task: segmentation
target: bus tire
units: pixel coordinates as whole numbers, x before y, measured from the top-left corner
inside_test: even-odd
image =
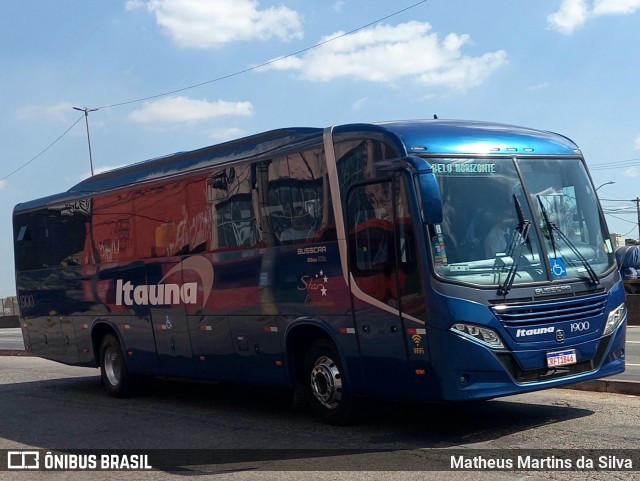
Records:
[[[132,376],[128,371],[123,351],[120,343],[114,335],[106,334],[102,340],[100,350],[100,364],[102,385],[110,396],[121,398],[130,397],[133,392],[133,380]]]
[[[318,419],[328,424],[343,425],[350,423],[353,407],[353,397],[350,392],[338,351],[334,344],[327,340],[317,340],[312,343],[305,356],[305,391],[312,411]]]

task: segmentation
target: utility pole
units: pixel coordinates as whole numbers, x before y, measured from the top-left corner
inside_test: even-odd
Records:
[[[636,197],[635,201],[636,203],[637,212],[638,222],[638,238],[640,241],[640,197]]]
[[[94,173],[93,164],[89,130],[88,117],[88,113],[96,111],[99,109],[93,109],[73,107],[72,109],[84,112],[85,118],[87,136],[89,153],[90,164],[91,174],[93,177]]]

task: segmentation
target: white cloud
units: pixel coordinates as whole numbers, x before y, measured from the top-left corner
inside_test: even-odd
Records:
[[[614,14],[633,14],[636,10],[640,9],[640,0],[595,0],[593,11],[595,15]]]
[[[0,190],[4,190],[6,188],[7,184],[5,180],[0,180]]]
[[[358,111],[365,107],[365,105],[369,103],[369,98],[367,97],[362,97],[354,102],[352,105],[351,109],[354,111]]]
[[[636,150],[640,150],[640,136],[635,139],[634,146]]]
[[[547,23],[550,28],[565,34],[571,34],[577,28],[581,26],[586,22],[589,15],[588,8],[586,0],[563,0],[559,10],[547,16]]]
[[[253,115],[253,106],[249,101],[239,102],[230,102],[222,100],[211,102],[204,100],[190,99],[186,97],[171,97],[152,102],[147,102],[142,108],[131,113],[131,118],[135,121],[142,123],[163,122],[192,122],[213,119],[228,116],[249,116]]]
[[[632,14],[640,9],[640,0],[562,0],[559,10],[547,16],[547,24],[550,29],[556,30],[564,34],[569,35],[588,21],[592,19],[603,15],[620,14]]]
[[[259,0],[129,0],[125,7],[130,10],[143,7],[156,16],[156,21],[171,37],[178,46],[189,48],[206,48],[219,47],[226,43],[241,40],[266,40],[274,37],[283,40],[302,37],[302,17],[295,11],[283,6],[259,9]]]
[[[125,5],[126,10],[132,10],[145,7],[145,1],[143,0],[128,0]]]
[[[631,167],[629,168],[628,168],[623,171],[623,175],[626,177],[638,177],[639,173],[638,168],[636,167]]]
[[[344,0],[337,0],[332,4],[331,9],[338,13],[342,13],[344,7],[346,3]]]
[[[23,121],[28,121],[45,118],[49,119],[66,121],[73,115],[82,115],[78,112],[73,112],[73,104],[64,102],[50,105],[37,105],[25,106],[17,111],[17,119]]]
[[[463,89],[478,85],[497,69],[506,63],[507,53],[503,50],[487,53],[478,57],[465,56],[461,52],[462,47],[470,41],[469,35],[448,34],[441,42],[437,33],[431,33],[431,24],[414,21],[393,26],[382,24],[347,35],[340,31],[321,39],[322,46],[309,51],[301,57],[290,57],[274,62],[261,70],[296,70],[302,78],[314,81],[328,81],[341,77],[346,77],[373,82],[388,83],[409,79],[428,85],[444,85],[452,88]]]
[[[551,87],[549,82],[544,82],[539,84],[538,84],[528,87],[528,90],[532,91],[541,90]]]

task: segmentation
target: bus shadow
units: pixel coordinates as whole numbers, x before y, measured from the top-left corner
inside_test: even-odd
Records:
[[[327,426],[314,419],[304,399],[294,402],[293,395],[290,391],[223,384],[202,384],[169,380],[145,379],[138,395],[163,403],[179,404],[209,409],[218,409],[239,415],[263,417],[300,423],[307,431],[311,428],[320,431],[330,430],[335,433],[358,432],[367,446],[408,443],[414,447],[447,447],[462,446],[491,440],[544,425],[557,423],[592,415],[592,410],[566,405],[528,403],[521,395],[519,402],[507,397],[493,400],[452,403],[428,403],[385,401],[366,399],[359,399],[353,421],[347,426]]]
[[[512,434],[521,433],[541,426],[559,423],[593,415],[594,411],[577,407],[540,404],[524,401],[521,396],[519,402],[505,398],[483,401],[438,404],[393,402],[383,406],[365,403],[364,413],[359,418],[364,422],[374,422],[386,432],[368,439],[372,443],[387,444],[401,435],[406,442],[425,445],[432,448],[464,447],[468,445],[492,441]]]
[[[290,392],[259,388],[188,383],[160,380],[145,380],[140,386],[138,396],[131,399],[113,399],[103,393],[98,376],[91,376],[20,383],[5,385],[0,398],[0,405],[6,421],[0,424],[0,439],[25,445],[64,450],[85,449],[107,450],[118,449],[151,450],[157,467],[170,471],[176,466],[214,465],[216,472],[250,469],[314,469],[321,470],[360,466],[364,469],[381,469],[401,463],[408,471],[421,464],[430,448],[462,449],[475,448],[481,442],[491,449],[491,441],[539,427],[593,415],[593,411],[577,407],[529,403],[504,399],[464,404],[429,405],[412,403],[364,402],[359,405],[359,414],[355,423],[345,427],[329,426],[317,422],[305,407],[295,407]]]

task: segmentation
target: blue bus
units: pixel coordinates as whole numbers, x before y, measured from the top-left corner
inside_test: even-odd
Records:
[[[479,400],[555,387],[615,374],[624,371],[626,314],[624,292],[604,218],[580,150],[570,139],[554,133],[492,123],[435,119],[276,130],[190,152],[178,153],[95,175],[63,193],[16,205],[13,216],[16,278],[25,346],[34,355],[72,365],[99,367],[106,392],[119,398],[133,394],[139,377],[150,376],[261,385],[304,390],[314,413],[325,422],[340,424],[349,421],[357,397],[427,401]]]

